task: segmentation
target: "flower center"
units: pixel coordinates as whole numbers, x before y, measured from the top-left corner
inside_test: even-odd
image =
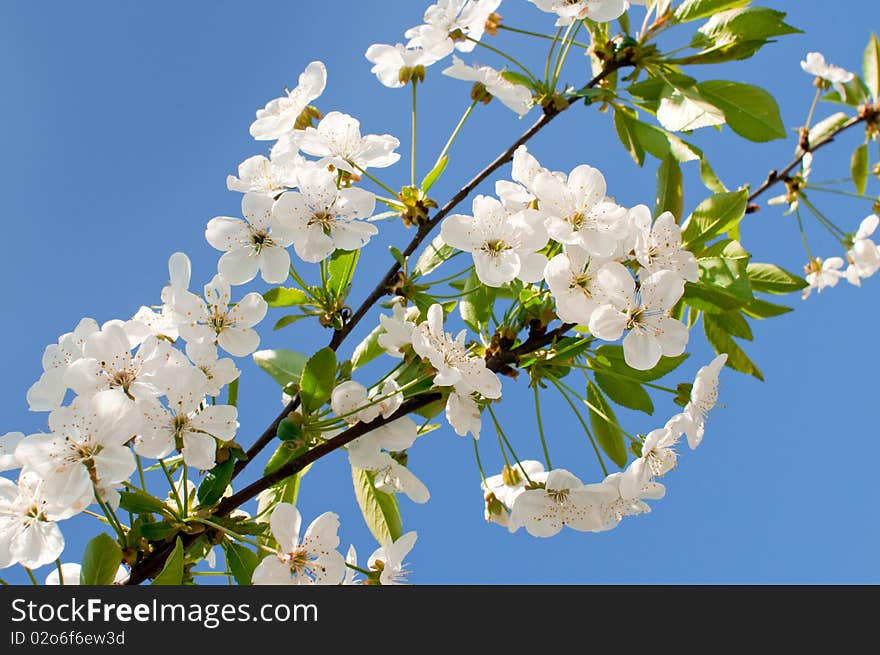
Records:
[[[573,229],[577,230],[581,229],[584,225],[586,221],[585,215],[581,211],[572,215],[569,219]]]
[[[325,234],[329,236],[331,232],[331,228],[335,219],[335,215],[326,210],[320,210],[314,212],[312,217],[308,220],[308,225],[318,225],[321,227]]]
[[[299,546],[286,555],[286,562],[289,567],[292,574],[302,574],[308,567],[308,552],[303,546]]]
[[[486,252],[491,255],[497,255],[509,248],[508,244],[506,244],[504,240],[498,239],[494,239],[485,243],[483,249]]]
[[[554,490],[546,489],[548,494],[556,504],[561,506],[566,504],[568,500],[569,494],[569,489],[564,489]]]
[[[264,230],[253,230],[251,234],[251,242],[257,254],[265,247],[271,247],[275,245],[274,241],[270,237]]]

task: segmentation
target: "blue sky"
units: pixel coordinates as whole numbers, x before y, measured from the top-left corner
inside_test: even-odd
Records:
[[[24,392],[39,375],[41,350],[86,315],[102,321],[131,315],[141,304],[155,303],[167,278],[166,257],[180,249],[192,256],[196,287],[212,277],[218,254],[203,240],[204,224],[215,215],[238,215],[240,194],[225,191],[225,178],[242,159],[266,150],[247,135],[253,112],[295,80],[309,60],[325,61],[330,83],[318,106],[355,114],[366,132],[396,134],[408,146],[409,93],[381,87],[362,56],[370,43],[400,41],[404,29],[419,22],[423,3],[396,1],[316,3],[277,2],[9,3],[0,30],[0,141],[6,234],[1,261],[3,374],[0,378],[0,432],[41,430],[46,416],[27,412]],[[420,533],[410,561],[416,583],[880,583],[880,529],[873,518],[880,494],[873,478],[877,350],[869,340],[880,317],[876,279],[857,289],[843,284],[803,303],[791,296],[797,312],[753,325],[756,341],[745,348],[766,374],[765,384],[726,369],[722,379],[722,407],[713,413],[702,448],[684,453],[653,513],[627,521],[608,534],[566,532],[545,541],[485,524],[472,445],[446,428],[422,439],[410,453],[411,466],[432,491],[432,502],[420,507],[402,499],[405,528]],[[789,21],[806,32],[769,45],[753,60],[693,72],[702,79],[733,79],[773,89],[791,134],[803,120],[814,89],[797,64],[808,50],[821,49],[832,62],[857,71],[872,22],[856,18],[877,14],[871,0],[844,0],[835,12],[817,11],[809,3],[768,2],[790,12]],[[655,161],[638,170],[615,138],[609,114],[575,106],[529,145],[545,166],[562,171],[586,162],[604,171],[610,194],[625,205],[653,202]],[[529,125],[496,102],[479,110],[454,148],[447,173],[434,189],[435,197],[445,199]],[[300,507],[307,521],[327,509],[341,514],[343,549],[353,542],[364,558],[375,546],[356,508],[345,456],[340,453],[316,464],[304,481]],[[727,185],[755,184],[790,160],[794,140],[752,145],[724,131],[705,130],[693,136]],[[467,103],[469,85],[442,77],[436,66],[421,93],[420,171],[427,170]],[[756,258],[799,270],[805,259],[793,218],[766,208],[744,220],[743,241]],[[547,397],[544,408],[554,461],[590,481],[602,477],[578,424],[558,399]],[[278,387],[246,361],[240,401],[240,441],[247,445],[279,409]],[[501,417],[521,457],[538,458],[540,449],[525,380],[506,382]],[[308,352],[324,345],[329,335],[318,327],[302,325],[272,334],[267,320],[262,347],[289,347]],[[859,135],[851,134],[817,155],[813,173],[816,180],[844,176]],[[818,193],[813,199],[842,227],[853,231],[869,210],[867,202]],[[384,270],[390,261],[385,245],[409,240],[399,225],[382,224],[383,231],[364,253],[360,271]],[[551,31],[551,21],[523,0],[506,0],[500,9],[508,25]],[[63,560],[77,561],[95,525],[80,519],[63,524],[68,543]],[[686,381],[712,355],[698,330],[692,335],[691,358],[674,381]],[[543,49],[524,37],[505,35],[494,42],[540,65]],[[654,418],[624,414],[631,432],[647,432],[676,410],[664,396]],[[813,221],[806,226],[814,254],[838,255],[838,248]],[[685,208],[692,209],[706,194],[690,164],[686,169]],[[500,457],[488,428],[481,446],[486,469],[499,469]],[[587,61],[575,53],[564,78],[574,84],[585,80]],[[392,186],[403,184],[409,168],[403,164],[381,174]],[[372,287],[369,274],[355,280],[355,299]],[[498,65],[493,53],[478,51],[471,59]],[[7,570],[2,577],[21,582],[20,572]],[[837,110],[824,105],[820,118]]]

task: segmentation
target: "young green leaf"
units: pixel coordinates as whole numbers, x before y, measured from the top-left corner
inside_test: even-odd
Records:
[[[399,538],[403,532],[402,521],[397,500],[395,496],[376,489],[374,483],[374,476],[371,472],[352,467],[352,478],[356,498],[368,528],[379,544],[387,544]]]
[[[381,324],[375,327],[357,346],[352,355],[351,361],[353,370],[358,368],[373,360],[385,352],[381,345],[378,342],[378,337],[386,331]]]
[[[184,566],[184,549],[180,537],[177,537],[173,551],[169,554],[161,571],[153,580],[152,585],[181,585],[183,580]]]
[[[426,247],[419,257],[412,272],[414,277],[423,276],[431,272],[452,256],[454,252],[453,248],[443,242],[442,237],[438,234]]]
[[[792,311],[794,308],[769,302],[762,299],[757,298],[748,305],[742,309],[743,313],[750,317],[758,319],[763,319],[776,317]]]
[[[264,350],[255,352],[252,357],[255,363],[266,372],[280,385],[284,387],[290,384],[298,384],[304,367],[307,361],[307,357],[301,353],[284,349]]]
[[[628,109],[615,105],[613,119],[615,128],[619,139],[625,148],[630,154],[637,165],[642,166],[645,158],[645,149],[639,141],[637,133],[633,123],[638,121],[630,114]]]
[[[767,92],[759,87],[736,82],[720,80],[714,80],[698,83],[697,88],[701,96],[724,113],[727,123],[733,131],[745,138],[755,142],[763,142],[785,138],[787,134],[775,99]]]
[[[854,151],[851,160],[851,175],[857,193],[862,195],[866,192],[869,170],[869,158],[867,144],[863,144]]]
[[[360,250],[345,251],[346,250],[336,250],[330,257],[328,261],[328,269],[329,277],[327,283],[327,290],[333,298],[346,298],[349,286],[353,278],[359,257]]]
[[[727,353],[728,357],[726,365],[734,370],[751,375],[762,381],[764,380],[762,373],[758,368],[726,331],[713,315],[705,314],[703,318],[704,331],[708,341],[717,353]]]
[[[714,194],[699,204],[685,225],[682,235],[685,246],[691,250],[695,250],[695,246],[703,244],[736,228],[744,216],[746,208],[748,195],[748,191],[744,189],[739,191]]]
[[[118,543],[106,533],[101,533],[88,542],[83,555],[80,581],[80,585],[109,585],[113,584],[122,556],[122,552]]]
[[[262,295],[270,307],[285,307],[301,305],[308,302],[309,298],[307,294],[300,289],[294,288],[277,287],[269,290]]]
[[[674,132],[687,132],[705,127],[721,125],[725,123],[725,115],[723,111],[709,102],[694,88],[684,89],[675,89],[668,87],[662,95],[656,113],[657,120],[667,130]]]
[[[464,322],[475,332],[480,333],[483,326],[488,323],[496,295],[496,290],[481,283],[474,270],[471,272],[465,283],[459,303],[459,311]]]
[[[208,471],[204,479],[198,487],[197,496],[200,506],[205,507],[210,507],[217,503],[225,492],[231,480],[235,462],[234,458],[230,458]]]
[[[678,162],[673,157],[665,157],[657,170],[657,192],[654,213],[655,217],[666,211],[672,212],[678,222],[682,218],[684,204],[683,187],[683,180],[681,168]]]
[[[328,401],[334,386],[337,362],[335,352],[329,348],[323,348],[313,355],[305,364],[300,382],[300,395],[304,411],[309,414],[315,411]]]
[[[809,143],[814,147],[826,139],[832,132],[848,122],[849,116],[843,112],[837,112],[815,124],[810,130],[809,135]]]
[[[877,103],[880,99],[880,42],[876,33],[872,33],[863,57],[863,73],[864,81],[871,95],[873,102]]]
[[[602,368],[609,368],[615,372],[627,378],[642,382],[649,382],[661,378],[676,369],[690,356],[686,353],[676,357],[662,357],[659,363],[652,369],[645,371],[631,368],[625,363],[622,346],[604,345],[596,349],[596,357],[586,361],[591,369],[601,372]]]
[[[587,398],[590,422],[597,441],[602,450],[608,455],[615,464],[622,468],[626,465],[628,457],[624,437],[619,427],[610,406],[598,386],[591,381],[588,381],[587,390]]]
[[[677,7],[674,13],[675,20],[682,23],[712,16],[717,13],[726,10],[739,7],[748,4],[751,0],[686,0],[682,4]]]
[[[749,6],[735,8],[713,13],[710,19],[698,30],[693,42],[694,47],[700,47],[708,43],[717,44],[730,44],[746,41],[757,41],[769,39],[773,37],[803,32],[784,22],[786,13],[763,7]]]
[[[744,339],[749,341],[753,341],[753,333],[748,323],[739,311],[728,311],[712,315],[712,320],[716,321],[721,328],[730,335],[735,337]]]
[[[449,160],[448,156],[444,155],[428,173],[424,178],[421,184],[421,190],[425,193],[427,193],[437,180],[438,180],[445,170],[448,164]]]
[[[649,415],[653,414],[654,408],[652,400],[641,384],[615,376],[611,373],[603,373],[596,370],[594,377],[596,383],[612,401],[619,405],[627,408],[641,411]]]
[[[310,317],[306,314],[294,314],[292,315],[288,315],[281,318],[273,325],[273,331],[276,331],[293,324],[301,320]]]
[[[785,294],[801,290],[807,286],[807,282],[801,277],[773,264],[765,263],[750,263],[747,267],[747,272],[753,291],[775,294]]]
[[[161,500],[141,490],[132,488],[132,489],[120,492],[120,508],[136,514],[163,513],[167,513],[169,510],[168,506]]]
[[[223,541],[223,548],[225,555],[227,567],[238,585],[246,586],[251,584],[252,575],[254,570],[259,563],[261,558],[252,550],[243,545],[229,541]]]

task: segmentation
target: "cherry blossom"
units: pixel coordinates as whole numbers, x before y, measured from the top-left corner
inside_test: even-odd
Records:
[[[413,80],[417,79],[418,69],[426,67],[436,62],[437,58],[430,52],[421,48],[409,48],[399,43],[393,46],[385,44],[372,44],[365,53],[367,60],[374,64],[371,70],[383,85],[390,88],[399,88]]]
[[[316,127],[307,127],[302,135],[299,146],[304,153],[321,158],[318,163],[321,167],[331,165],[338,169],[355,175],[369,168],[382,168],[390,166],[400,160],[400,154],[393,152],[400,144],[398,139],[390,135],[373,135],[361,136],[359,121],[349,115],[335,111],[327,114]]]
[[[405,35],[409,40],[408,47],[422,47],[438,59],[445,57],[457,49],[462,52],[471,52],[484,33],[487,20],[500,4],[502,0],[440,0],[435,4],[431,5],[424,14],[425,23],[407,30]]]
[[[533,106],[532,94],[529,89],[521,85],[513,83],[504,78],[500,72],[488,66],[482,66],[477,64],[467,65],[458,57],[453,56],[453,65],[443,71],[443,74],[456,79],[482,84],[488,92],[521,117],[525,115]]]
[[[251,136],[257,140],[275,140],[294,130],[298,119],[309,104],[323,93],[326,83],[327,74],[324,64],[318,60],[309,64],[299,78],[297,87],[287,92],[285,96],[271,100],[264,108],[256,112],[256,119],[250,127]]]
[[[368,561],[368,566],[371,570],[379,572],[379,581],[381,585],[398,585],[405,584],[410,571],[405,568],[404,560],[416,543],[417,534],[414,530],[402,535],[396,540],[380,547],[373,552]]]
[[[66,333],[59,338],[57,343],[47,346],[43,354],[42,363],[44,371],[39,380],[30,387],[27,393],[27,401],[31,411],[50,411],[61,406],[68,388],[64,378],[68,367],[82,357],[82,352],[86,339],[92,334],[99,331],[98,323],[94,319],[84,318],[78,324],[72,333]]]
[[[560,26],[568,25],[577,20],[588,19],[597,22],[608,22],[617,18],[622,15],[628,6],[626,0],[529,0],[541,10],[550,13],[555,13],[558,17],[555,25]]]
[[[664,212],[652,223],[650,210],[644,205],[639,205],[630,209],[630,215],[635,234],[635,256],[648,275],[665,269],[671,271],[686,281],[695,282],[699,279],[699,266],[694,255],[682,247],[681,228],[677,225],[674,215],[670,212]]]

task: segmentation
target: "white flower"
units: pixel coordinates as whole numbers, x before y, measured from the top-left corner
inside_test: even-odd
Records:
[[[186,355],[195,366],[204,374],[206,381],[205,393],[210,396],[217,397],[223,387],[238,378],[241,372],[237,369],[233,360],[229,358],[219,359],[217,345],[208,340],[186,343]]]
[[[854,79],[854,74],[840,67],[829,64],[821,53],[817,52],[810,52],[806,55],[806,59],[801,61],[801,67],[806,73],[820,78],[831,84],[839,94],[841,98],[845,98],[845,91],[843,84],[850,82]]]
[[[499,287],[518,278],[526,282],[534,282],[541,279],[543,269],[547,262],[546,257],[536,252],[546,245],[548,238],[540,212],[533,210],[523,210],[510,216],[498,199],[480,195],[473,199],[473,216],[455,214],[446,218],[441,225],[441,237],[446,244],[472,254],[477,276],[486,286]]]
[[[635,241],[634,252],[640,264],[648,274],[668,269],[688,282],[696,282],[699,278],[699,268],[695,255],[682,247],[681,228],[677,225],[674,215],[670,212],[664,212],[652,223],[650,210],[645,205],[638,205],[629,211],[635,233]]]
[[[405,568],[404,560],[414,546],[417,539],[417,534],[414,530],[401,536],[396,540],[377,549],[373,552],[368,561],[368,568],[380,572],[379,581],[381,585],[398,585],[405,584],[410,571]]]
[[[438,60],[432,53],[421,48],[408,48],[399,43],[393,46],[385,44],[374,44],[369,47],[365,55],[367,60],[374,64],[371,70],[383,85],[390,88],[399,88],[408,83],[416,68],[429,66]]]
[[[284,282],[289,275],[290,259],[286,248],[292,244],[295,235],[275,218],[272,210],[274,202],[271,197],[256,193],[246,193],[242,199],[242,213],[246,220],[228,217],[215,217],[208,222],[205,234],[207,240],[212,247],[224,252],[218,263],[218,271],[231,285],[241,285],[253,280],[259,272],[266,283],[276,284]]]
[[[489,476],[481,485],[482,491],[494,494],[495,498],[509,508],[512,508],[517,497],[526,489],[526,485],[529,480],[535,483],[542,483],[546,481],[547,476],[541,463],[534,460],[524,460],[511,466],[505,465],[500,474]]]
[[[171,341],[176,341],[179,336],[179,324],[186,319],[173,309],[183,299],[192,295],[188,290],[191,277],[191,263],[187,255],[181,252],[174,252],[168,260],[169,282],[161,291],[161,297],[163,304],[159,313],[148,307],[143,305],[130,320],[126,322],[124,328],[130,340],[136,343],[141,343],[151,335]]]
[[[326,85],[326,69],[323,63],[318,60],[309,64],[299,78],[297,87],[287,92],[285,96],[271,100],[264,108],[256,112],[256,119],[250,127],[250,133],[255,140],[273,140],[278,139],[294,130],[298,118],[311,102],[321,95]]]
[[[475,439],[479,439],[481,428],[481,413],[479,407],[471,394],[467,393],[460,393],[454,389],[448,398],[445,407],[445,415],[448,422],[459,436],[465,436],[470,432]]]
[[[600,171],[587,165],[581,165],[572,170],[565,182],[550,172],[537,173],[533,181],[533,190],[540,203],[540,210],[547,215],[546,224],[550,237],[564,244],[580,246],[593,256],[610,257],[614,255],[619,241],[629,235],[629,228],[626,209],[605,200],[606,186],[605,180]]]
[[[555,535],[566,525],[576,531],[589,531],[599,529],[602,524],[601,506],[609,499],[608,490],[597,485],[585,486],[580,479],[564,469],[555,469],[549,472],[543,488],[528,489],[520,493],[514,500],[510,520],[510,531],[523,527],[534,537],[547,537]]]
[[[354,546],[350,545],[345,558],[346,569],[342,585],[357,585],[362,584],[361,580],[357,578],[358,572],[353,567],[357,567],[357,553]]]
[[[648,370],[656,366],[662,356],[672,357],[683,354],[688,338],[688,331],[684,324],[670,317],[669,312],[683,294],[684,286],[682,278],[670,271],[660,271],[643,279],[637,291],[632,277],[626,268],[615,262],[609,262],[598,272],[598,279],[609,302],[593,312],[589,324],[590,331],[594,336],[607,341],[617,341],[626,329],[630,332],[623,339],[624,358],[627,365],[640,370]]]
[[[461,52],[471,52],[484,33],[487,20],[500,4],[501,0],[439,0],[436,4],[429,6],[423,17],[425,24],[407,30],[405,35],[409,40],[408,47],[421,47],[429,51],[438,59],[445,57],[457,48]]]
[[[556,22],[557,27],[568,25],[577,20],[588,19],[597,22],[608,22],[617,18],[623,14],[627,7],[627,0],[529,0],[541,10],[550,13],[555,13],[559,17]]]
[[[426,486],[406,467],[398,463],[388,453],[381,453],[382,466],[374,470],[374,484],[376,489],[389,493],[403,493],[412,501],[419,504],[425,504],[430,498],[430,494]]]
[[[805,279],[808,285],[802,292],[802,299],[808,298],[814,288],[820,293],[824,289],[828,287],[835,287],[840,280],[845,274],[840,269],[844,264],[844,260],[839,257],[832,257],[825,259],[815,257],[804,267],[805,273]]]
[[[3,472],[20,468],[21,464],[14,454],[18,443],[24,438],[24,434],[20,432],[10,432],[0,436],[0,472]]]
[[[34,472],[44,481],[43,491],[48,499],[59,505],[79,511],[89,506],[95,493],[114,504],[118,499],[113,489],[117,485],[128,480],[136,468],[135,460],[127,444],[140,429],[141,419],[135,407],[121,395],[111,391],[104,391],[90,397],[79,396],[70,406],[57,409],[49,415],[50,433],[30,435],[21,441],[16,448],[16,458],[21,461],[25,470]]]
[[[83,356],[69,367],[65,375],[65,383],[80,396],[92,395],[101,391],[110,390],[128,399],[141,403],[161,395],[162,388],[170,374],[174,359],[182,359],[181,355],[166,342],[149,335],[133,355],[131,351],[131,341],[122,324],[110,321],[101,330],[89,336],[83,348]]]
[[[647,434],[641,448],[641,457],[637,459],[630,465],[631,473],[635,478],[645,483],[656,477],[662,477],[676,466],[678,457],[675,448],[682,434],[694,424],[688,414],[680,413],[672,417],[663,428],[655,429]]]
[[[536,200],[534,193],[534,179],[540,173],[551,173],[546,168],[542,167],[535,157],[529,153],[525,145],[521,145],[514,152],[512,163],[512,181],[502,180],[497,181],[495,188],[496,194],[507,209],[511,213],[527,208]],[[553,175],[561,175],[564,184],[565,178],[564,174],[557,174]]]
[[[442,306],[435,304],[429,308],[426,321],[420,324],[413,334],[413,348],[420,357],[427,359],[437,371],[433,383],[438,386],[454,386],[460,392],[469,393],[477,390],[484,398],[496,399],[501,397],[501,383],[496,374],[486,367],[485,362],[481,358],[469,356],[465,344],[466,330],[462,330],[455,338],[444,331]]]
[[[863,219],[857,232],[853,237],[851,248],[846,252],[846,257],[849,264],[845,273],[847,280],[852,284],[860,287],[860,280],[871,276],[880,270],[880,248],[869,237],[874,233],[880,220],[877,215],[872,214]]]
[[[64,548],[64,538],[56,522],[68,518],[79,511],[69,506],[52,502],[44,495],[44,482],[37,473],[23,472],[16,483],[0,477],[0,570],[18,563],[28,568],[34,569],[50,563],[59,557]]]
[[[701,368],[696,375],[691,391],[690,399],[683,412],[690,420],[683,422],[682,426],[687,436],[688,443],[691,449],[695,449],[701,442],[704,434],[704,426],[709,411],[717,404],[719,375],[728,358],[727,354],[720,354],[711,363]]]
[[[403,358],[404,354],[401,349],[411,346],[413,332],[416,327],[415,321],[419,313],[418,307],[405,307],[406,299],[402,297],[396,297],[393,303],[392,315],[379,315],[379,321],[384,331],[377,336],[377,343],[391,356],[397,358]]]
[[[289,233],[298,257],[308,262],[318,262],[328,257],[335,249],[356,250],[364,246],[379,231],[374,224],[358,219],[371,217],[375,206],[375,196],[366,190],[355,188],[337,189],[335,175],[329,171],[319,168],[302,169],[299,176],[299,191],[285,192],[276,202],[273,211],[274,220]]]
[[[601,507],[602,525],[594,531],[603,531],[610,530],[616,527],[624,517],[648,513],[651,509],[644,500],[654,500],[661,499],[665,494],[665,488],[662,484],[641,478],[637,469],[631,465],[625,471],[611,474],[601,483],[588,486],[605,490],[606,497],[611,496]]]
[[[61,406],[68,387],[65,382],[64,378],[67,368],[74,362],[82,357],[82,351],[86,338],[100,329],[95,319],[83,318],[74,330],[59,337],[58,343],[47,346],[43,354],[42,363],[44,371],[39,380],[30,387],[27,393],[27,401],[31,411],[50,411]]]
[[[453,56],[453,65],[443,71],[443,74],[456,79],[474,82],[482,84],[490,94],[522,118],[533,106],[532,92],[524,86],[510,82],[504,78],[500,72],[488,66],[474,65],[466,65],[459,57]]]
[[[338,530],[339,520],[337,513],[324,512],[311,523],[300,542],[301,515],[293,505],[281,502],[273,511],[270,521],[272,534],[279,547],[278,553],[264,558],[253,572],[252,581],[253,585],[281,584],[292,585],[337,584],[342,581],[345,571],[345,560],[336,549],[339,544]]]
[[[163,458],[178,447],[187,465],[200,470],[208,470],[214,467],[216,452],[216,440],[228,441],[234,438],[238,425],[236,408],[228,405],[204,405],[206,382],[204,374],[196,367],[186,367],[178,372],[172,385],[166,393],[170,410],[155,402],[144,408],[144,423],[142,431],[135,443],[135,449],[138,454],[156,459]]]
[[[176,307],[186,318],[186,322],[180,325],[181,336],[188,341],[207,341],[218,344],[231,355],[238,357],[245,357],[255,351],[259,345],[260,337],[252,328],[264,318],[269,306],[259,293],[253,292],[246,295],[234,306],[230,307],[231,291],[229,283],[221,276],[217,274],[203,289],[207,303],[191,293],[191,298]]]
[[[227,178],[227,188],[231,191],[246,193],[251,192],[274,197],[285,190],[296,186],[296,175],[299,168],[305,164],[305,160],[294,153],[286,153],[285,155],[268,158],[262,155],[255,155],[243,161],[238,167],[238,177],[230,175]]]
[[[355,174],[370,167],[379,168],[389,167],[400,159],[400,154],[393,152],[400,144],[398,139],[390,135],[373,135],[361,136],[359,121],[349,115],[335,111],[327,114],[316,127],[308,127],[301,138],[299,146],[304,153],[321,158],[318,164],[323,167],[331,165],[340,170]]]
[[[563,322],[584,325],[588,324],[594,311],[600,307],[605,300],[603,289],[598,280],[598,273],[606,263],[600,259],[590,258],[584,250],[575,246],[565,247],[565,252],[553,257],[545,267],[544,276],[551,293],[556,302],[556,313]]]
[[[61,563],[61,576],[58,569],[54,569],[46,576],[44,584],[51,586],[57,586],[62,584],[62,575],[63,577],[63,586],[76,586],[81,584],[81,565],[77,563]],[[129,574],[129,570],[120,564],[114,577],[114,584],[122,584],[127,581]]]

